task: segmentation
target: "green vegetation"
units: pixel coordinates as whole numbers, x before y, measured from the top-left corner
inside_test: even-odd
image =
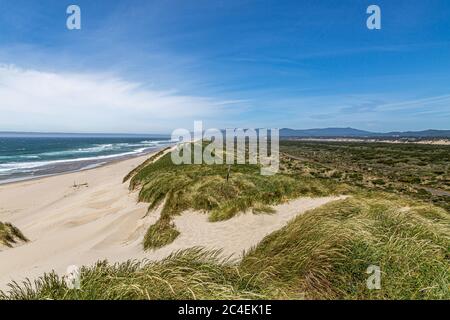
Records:
[[[162,261],[145,263],[129,262],[112,265],[102,262],[93,267],[82,269],[81,290],[69,290],[62,279],[54,274],[48,274],[37,280],[35,290],[30,282],[22,284],[12,283],[8,292],[0,293],[0,299],[322,299],[450,299],[450,216],[443,208],[416,202],[399,196],[376,192],[370,192],[363,195],[355,195],[345,200],[336,201],[297,217],[282,229],[268,236],[255,248],[246,254],[240,263],[218,258],[219,252],[209,252],[196,248],[176,253]],[[370,264],[380,266],[382,274],[380,290],[370,290],[366,288],[367,268]]]
[[[28,240],[22,233],[18,228],[9,223],[4,223],[0,222],[0,245],[5,245],[3,246],[11,247],[15,244],[20,241],[27,242]]]
[[[283,291],[290,297],[298,298],[297,293],[303,293],[306,298],[321,299],[450,299],[450,215],[443,209],[428,205],[418,205],[413,202],[386,194],[367,194],[357,195],[342,201],[331,203],[298,217],[284,228],[268,236],[252,251],[246,255],[240,266],[244,272],[259,271],[274,272],[271,285]],[[381,290],[367,290],[366,280],[369,276],[366,272],[368,265],[380,266],[382,274]]]
[[[447,197],[449,172],[448,149],[435,146],[343,143],[283,142],[280,173],[274,176],[261,176],[257,165],[233,165],[227,182],[228,165],[173,165],[168,154],[148,162],[130,175],[130,188],[140,190],[139,199],[150,203],[149,210],[162,205],[161,217],[148,231],[144,239],[144,248],[158,248],[171,242],[179,235],[172,221],[173,216],[189,208],[208,212],[210,221],[229,219],[239,212],[273,213],[271,206],[291,198],[302,196],[326,196],[332,194],[349,194],[348,199],[332,202],[297,217],[281,229],[269,235],[253,249],[245,253],[241,261],[233,261],[219,258],[220,252],[194,248],[178,252],[159,262],[127,262],[111,265],[104,261],[92,267],[82,267],[81,290],[69,290],[62,279],[53,273],[42,276],[36,282],[12,283],[8,292],[0,292],[0,299],[450,299],[450,216]],[[365,284],[369,276],[366,272],[370,265],[379,266],[381,271],[381,290],[369,290]],[[432,193],[423,188],[432,188]]]
[[[53,273],[45,275],[34,283],[27,282],[20,286],[16,283],[11,284],[9,293],[0,293],[0,299],[231,299],[236,298],[251,299],[260,297],[254,292],[264,291],[258,285],[262,281],[249,275],[239,274],[237,267],[229,261],[218,259],[218,252],[208,252],[195,248],[176,253],[159,262],[139,263],[130,261],[109,266],[106,262],[100,262],[91,268],[82,267],[81,272],[81,290],[72,290],[68,289],[63,279]]]
[[[146,233],[144,237],[144,248],[159,248],[164,246],[174,241],[180,233],[175,227],[174,223],[168,218],[160,218],[156,223],[150,226]]]
[[[149,164],[153,162],[165,153],[171,147],[166,147],[165,149],[161,150],[155,154],[150,157],[145,161],[141,164],[131,171],[124,177],[123,182],[124,183],[131,179],[133,176],[143,168]]]
[[[450,211],[450,146],[444,145],[431,145],[380,143],[313,141],[282,141],[280,148],[285,155],[284,162],[287,168],[304,176],[327,178],[339,182],[370,189],[374,189],[403,194],[418,199],[431,202]]]
[[[209,213],[209,220],[213,222],[228,219],[239,213],[251,209],[256,213],[270,213],[274,211],[269,207],[278,204],[290,199],[302,196],[324,196],[342,194],[348,191],[348,187],[326,179],[315,179],[285,172],[270,176],[262,176],[258,165],[232,165],[229,179],[227,180],[228,165],[182,165],[175,165],[171,160],[171,156],[169,153],[141,168],[132,178],[130,184],[130,189],[140,189],[138,200],[150,203],[149,210],[155,209],[159,205],[163,203],[160,221],[150,228],[145,236],[144,249],[157,248],[174,241],[178,233],[171,222],[172,217],[188,209],[193,209]]]

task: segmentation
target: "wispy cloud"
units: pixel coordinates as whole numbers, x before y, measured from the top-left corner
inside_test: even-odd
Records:
[[[2,115],[0,119],[0,130],[7,130],[11,128],[18,130],[63,130],[117,132],[142,132],[170,130],[175,126],[190,126],[195,119],[207,119],[221,116],[225,117],[234,111],[232,105],[238,105],[241,101],[222,101],[208,97],[181,95],[174,91],[160,91],[140,83],[132,82],[113,75],[92,73],[85,74],[67,73],[54,73],[2,65],[0,69],[0,111]]]
[[[422,108],[433,107],[439,107],[444,106],[450,109],[450,94],[445,94],[447,95],[442,95],[424,98],[403,101],[383,104],[379,106],[379,109],[388,111],[399,110],[410,110],[418,107]]]
[[[397,114],[405,116],[407,115],[440,113],[445,110],[450,110],[450,95],[445,95],[433,96],[424,98],[410,99],[405,98],[401,99],[385,96],[382,98],[374,98],[374,95],[365,97],[364,95],[345,97],[347,96],[336,96],[327,100],[323,100],[323,106],[331,106],[336,110],[333,112],[329,112],[325,115],[328,117],[345,116],[359,114],[366,114],[366,115],[375,113],[380,114]],[[313,114],[311,118],[322,118],[320,114]]]
[[[450,95],[440,95],[416,98],[412,97],[395,95],[391,93],[380,93],[376,94],[319,95],[301,99],[296,98],[272,104],[284,115],[281,125],[290,127],[299,128],[347,126],[363,129],[379,131],[414,130],[419,130],[432,128],[443,129],[448,129],[450,121]]]
[[[367,101],[365,101],[348,106],[340,108],[339,112],[342,113],[346,114],[363,113],[376,112],[379,108],[384,102],[382,100],[376,99],[370,99]]]

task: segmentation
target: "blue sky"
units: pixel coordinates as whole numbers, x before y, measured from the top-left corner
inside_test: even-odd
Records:
[[[194,120],[203,120],[207,127],[280,127],[302,128],[325,127],[352,127],[376,131],[438,129],[450,129],[450,2],[446,0],[396,1],[373,0],[235,1],[149,1],[130,0],[124,1],[0,0],[0,130],[88,132],[168,132],[179,127],[192,128]],[[69,31],[66,27],[66,7],[75,3],[81,7],[82,30]],[[366,29],[366,8],[373,3],[381,6],[382,30]]]

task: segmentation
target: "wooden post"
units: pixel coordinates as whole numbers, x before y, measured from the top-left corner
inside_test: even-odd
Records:
[[[228,182],[230,174],[231,166],[232,165],[228,165],[227,175],[226,178],[227,183]]]

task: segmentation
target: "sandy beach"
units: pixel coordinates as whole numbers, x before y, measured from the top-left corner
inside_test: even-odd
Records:
[[[275,207],[277,213],[270,215],[241,214],[227,221],[211,223],[207,221],[206,214],[190,211],[176,217],[174,221],[181,234],[173,243],[161,249],[143,252],[142,239],[148,227],[158,219],[160,208],[146,215],[148,204],[137,202],[137,194],[128,191],[128,183],[122,183],[123,177],[150,156],[146,155],[114,163],[94,169],[10,184],[0,186],[0,221],[12,223],[20,229],[30,241],[13,248],[0,248],[0,289],[6,289],[6,284],[13,280],[20,281],[26,278],[34,279],[45,272],[53,270],[63,275],[69,265],[90,265],[99,260],[106,259],[111,262],[120,262],[130,259],[162,259],[174,251],[195,246],[204,246],[211,249],[222,249],[224,255],[232,255],[237,258],[246,250],[257,244],[268,234],[280,228],[298,214],[339,198],[336,197],[312,198],[302,198]]]

